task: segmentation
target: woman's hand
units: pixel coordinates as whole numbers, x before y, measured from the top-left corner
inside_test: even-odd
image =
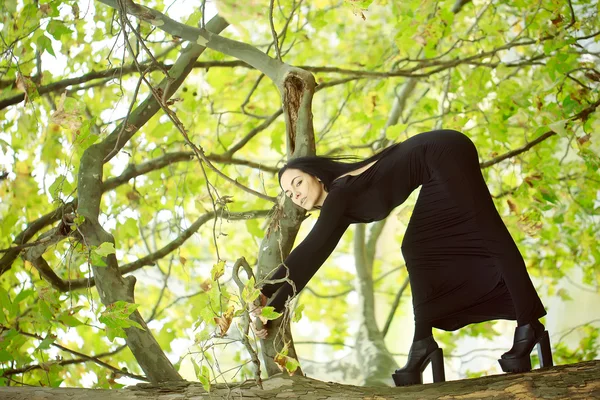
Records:
[[[254,329],[257,336],[261,339],[266,339],[268,336],[267,326],[268,320],[264,319],[261,315],[262,313],[262,309],[267,305],[268,299],[264,294],[260,293],[259,297],[255,300],[252,307],[251,316],[255,316],[254,325]]]

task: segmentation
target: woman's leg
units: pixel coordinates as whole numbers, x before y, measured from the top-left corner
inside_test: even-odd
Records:
[[[438,163],[442,175],[446,177],[446,189],[459,207],[464,207],[466,211],[473,214],[487,251],[501,271],[504,282],[511,296],[515,309],[518,325],[522,326],[537,320],[546,314],[543,306],[529,276],[523,259],[513,239],[501,218],[494,204],[480,169],[478,157],[476,149],[472,142],[464,135],[455,135],[456,144],[452,146],[447,145],[449,148],[445,155],[440,156]]]
[[[430,323],[422,322],[417,322],[415,325],[415,329],[413,341],[414,342],[427,338],[432,335],[432,327]]]

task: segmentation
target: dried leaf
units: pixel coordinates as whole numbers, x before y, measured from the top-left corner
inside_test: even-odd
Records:
[[[72,5],[72,12],[75,20],[78,20],[80,17],[79,13],[80,11],[79,7],[77,3],[76,3]]]
[[[46,3],[48,4],[42,4],[39,6],[39,10],[42,14],[46,16],[50,14],[51,9],[50,4]]]
[[[542,179],[542,175],[538,174],[535,174],[528,176],[523,180],[531,187],[535,186],[534,185],[533,182],[536,181],[538,181]]]
[[[37,93],[37,88],[36,90],[35,85],[29,77],[19,74],[18,73],[16,81],[16,88],[24,92],[25,100],[24,98],[25,104],[33,98],[31,97],[35,97],[35,93]]]
[[[77,111],[65,111],[64,105],[66,98],[66,92],[63,93],[57,103],[57,107],[56,111],[52,114],[50,118],[50,122],[64,127],[76,132],[81,128],[82,123],[81,114]]]
[[[234,307],[230,306],[226,312],[220,317],[214,317],[215,322],[219,328],[219,332],[218,336],[224,337],[230,328],[233,317],[234,311]]]
[[[552,24],[556,26],[560,24],[564,19],[562,15],[560,13],[556,18],[552,19],[551,20]]]
[[[290,376],[294,375],[294,374],[299,366],[299,362],[295,359],[281,353],[277,353],[275,357],[274,356],[274,361],[278,367],[281,371],[286,370]]]
[[[516,204],[509,199],[507,199],[507,203],[510,209],[510,211],[516,214],[518,214],[518,208]]]
[[[587,135],[577,138],[577,142],[581,145],[585,144],[585,143],[590,141],[592,135],[588,134]]]
[[[211,290],[212,286],[211,280],[208,279],[200,283],[200,287],[203,291],[207,292]]]

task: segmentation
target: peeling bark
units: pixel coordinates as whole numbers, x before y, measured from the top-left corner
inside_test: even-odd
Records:
[[[0,387],[0,397],[5,400],[39,400],[65,398],[72,400],[132,400],[145,399],[149,400],[224,399],[271,399],[278,398],[338,400],[343,399],[355,400],[374,399],[381,400],[402,398],[409,400],[413,399],[434,400],[467,399],[487,400],[506,399],[531,399],[535,398],[576,400],[600,398],[600,360],[554,367],[522,374],[501,375],[432,384],[395,388],[361,387],[325,382],[297,376],[290,377],[279,375],[263,381],[264,391],[248,381],[237,386],[231,385],[213,385],[210,393],[205,392],[200,384],[187,382],[174,382],[156,386],[144,384],[117,390],[65,388],[21,387]]]

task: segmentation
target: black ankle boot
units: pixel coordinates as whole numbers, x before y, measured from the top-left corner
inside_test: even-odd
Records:
[[[392,376],[397,387],[416,384],[422,384],[422,373],[430,362],[432,363],[433,377],[434,382],[445,382],[445,376],[443,358],[443,351],[438,346],[433,337],[433,336],[413,342],[409,352],[407,363],[403,368],[396,370]]]
[[[498,361],[501,367],[504,372],[525,372],[531,370],[531,365],[530,354],[536,344],[541,368],[553,366],[552,356],[548,332],[545,329],[544,325],[536,321],[536,322],[517,327],[515,331],[513,346],[508,352],[504,353]]]

